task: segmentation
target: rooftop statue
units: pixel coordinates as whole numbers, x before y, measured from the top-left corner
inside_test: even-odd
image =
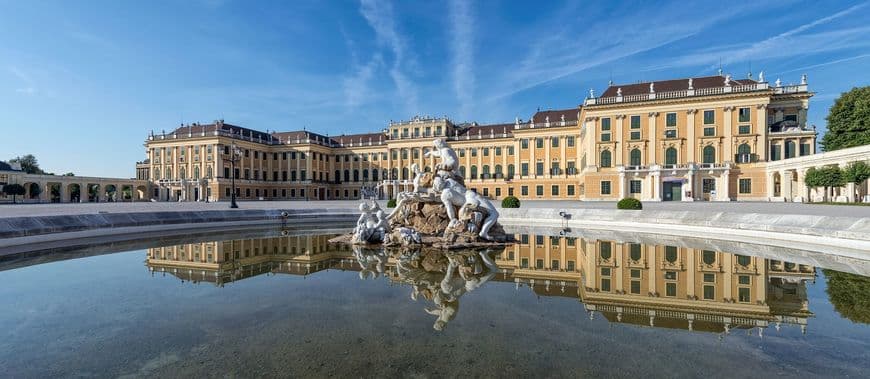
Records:
[[[423,171],[416,163],[411,167],[414,173],[412,190],[396,194],[397,206],[387,217],[376,202],[365,202],[359,206],[361,214],[352,234],[335,238],[331,241],[363,245],[403,246],[418,245],[429,245],[449,249],[453,248],[497,245],[502,246],[510,242],[511,238],[498,223],[499,211],[488,198],[464,186],[464,180],[458,170],[458,155],[443,139],[435,139],[433,143],[436,149],[423,155],[440,157],[434,172]]]

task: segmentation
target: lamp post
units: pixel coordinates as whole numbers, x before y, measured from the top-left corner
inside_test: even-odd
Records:
[[[236,173],[235,164],[241,154],[240,155],[240,150],[234,143],[231,147],[231,176],[231,203],[230,208],[234,209],[238,207],[236,200],[236,192],[235,179]]]

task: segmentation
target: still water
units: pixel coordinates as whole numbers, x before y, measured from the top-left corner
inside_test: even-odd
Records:
[[[820,259],[818,254],[750,245],[724,245],[652,236],[641,238],[607,235],[564,237],[518,232],[518,244],[505,249],[457,252],[356,249],[327,243],[332,234],[294,230],[265,230],[240,234],[193,235],[177,240],[142,241],[126,245],[96,246],[0,262],[0,364],[4,377],[232,377],[337,376],[442,377],[565,376],[724,377],[774,375],[798,377],[866,377],[870,367],[870,281],[866,274],[867,262]]]

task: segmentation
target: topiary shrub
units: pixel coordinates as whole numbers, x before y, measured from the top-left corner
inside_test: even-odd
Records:
[[[520,204],[520,200],[517,197],[513,196],[506,196],[502,201],[502,208],[520,208],[521,202]]]
[[[387,203],[387,207],[390,208],[395,208],[397,204],[396,199],[389,199]]]
[[[622,198],[617,204],[617,209],[628,210],[642,210],[642,204],[640,200],[633,198]]]

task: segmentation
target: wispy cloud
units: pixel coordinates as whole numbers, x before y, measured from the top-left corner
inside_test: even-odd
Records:
[[[451,0],[449,7],[450,31],[451,39],[450,46],[451,56],[453,89],[459,102],[459,109],[458,116],[462,119],[466,119],[471,116],[474,106],[475,77],[474,72],[474,18],[472,14],[471,2],[459,0]]]
[[[376,72],[383,64],[383,60],[380,54],[375,54],[366,65],[356,65],[355,70],[351,77],[346,77],[343,81],[343,86],[347,108],[356,108],[372,98],[374,91],[371,90],[370,83]]]
[[[760,41],[748,44],[721,46],[711,48],[697,54],[688,55],[672,61],[672,67],[687,66],[703,64],[712,64],[720,60],[724,64],[745,61],[751,59],[772,59],[811,54],[870,45],[870,40],[866,39],[868,27],[861,27],[820,32],[816,33],[803,33],[813,28],[830,22],[853,13],[868,4],[862,3],[813,21]]]
[[[855,56],[839,59],[829,61],[811,65],[801,67],[781,72],[782,74],[803,71],[821,67],[833,65],[846,62],[860,59],[870,57],[870,53],[866,53]]]
[[[15,66],[11,66],[7,69],[12,75],[19,79],[19,81],[25,86],[14,89],[16,93],[31,96],[38,94],[38,90],[36,87],[35,82],[29,74]]]
[[[495,100],[583,71],[662,47],[698,34],[703,30],[745,11],[741,8],[731,7],[723,11],[711,12],[714,16],[701,18],[696,17],[698,10],[688,10],[675,6],[663,7],[652,9],[642,9],[632,12],[626,12],[616,17],[608,17],[601,20],[592,20],[588,23],[567,20],[563,23],[556,20],[549,20],[546,25],[533,25],[534,29],[542,31],[533,34],[525,59],[519,64],[509,66],[504,74],[506,79],[488,99]],[[638,23],[638,20],[660,20],[680,18],[681,22]],[[575,30],[566,25],[581,24],[583,29]],[[629,27],[614,28],[613,25],[628,25]]]
[[[360,11],[370,27],[374,30],[379,43],[387,45],[390,49],[394,58],[389,73],[397,89],[398,95],[405,105],[406,111],[412,114],[419,112],[417,84],[405,73],[405,66],[414,64],[407,51],[407,42],[399,33],[395,23],[396,17],[391,3],[386,1],[362,0]]]

